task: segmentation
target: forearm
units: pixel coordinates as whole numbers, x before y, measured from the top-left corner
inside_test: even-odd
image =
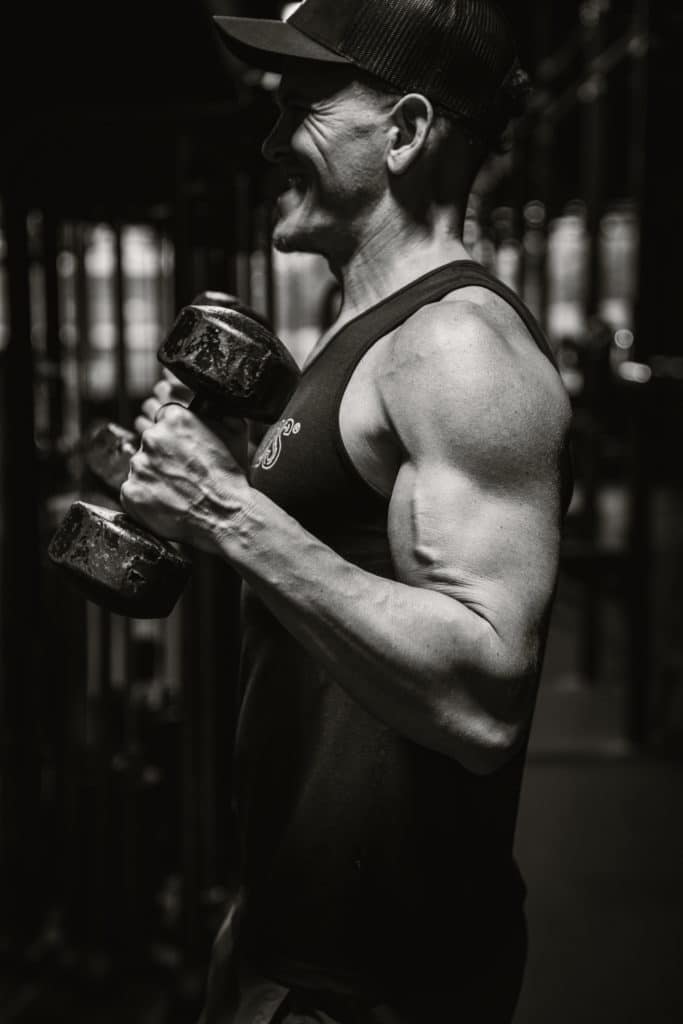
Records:
[[[496,767],[509,742],[505,722],[509,692],[496,663],[502,656],[495,632],[485,620],[448,595],[376,576],[344,560],[258,491],[252,494],[253,501],[218,537],[218,551],[231,563],[290,632],[348,693],[372,714],[415,742],[454,757],[476,772]]]

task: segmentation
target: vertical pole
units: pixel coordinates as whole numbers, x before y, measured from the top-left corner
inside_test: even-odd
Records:
[[[2,408],[5,453],[3,489],[5,500],[3,540],[0,640],[0,720],[1,736],[0,841],[2,905],[0,919],[6,926],[11,949],[23,952],[37,929],[40,907],[37,898],[41,849],[39,825],[40,801],[41,644],[42,634],[40,571],[39,488],[34,436],[33,367],[27,225],[28,208],[18,179],[6,193],[5,214],[9,311],[9,338],[4,356],[5,380]]]
[[[180,704],[181,708],[181,785],[183,908],[184,963],[190,969],[197,948],[199,929],[199,848],[200,826],[197,771],[198,741],[194,726],[197,692],[196,682],[197,662],[197,646],[195,605],[198,599],[195,571],[181,600],[180,609],[182,629],[181,676]],[[193,291],[191,268],[191,212],[187,189],[187,173],[189,157],[189,139],[179,134],[176,145],[174,225],[175,271],[175,304],[177,310],[190,301]]]
[[[599,388],[598,358],[592,333],[596,323],[600,297],[599,260],[599,234],[604,194],[604,174],[605,100],[606,84],[601,75],[594,74],[580,86],[582,195],[585,201],[589,259],[586,310],[589,332],[583,343],[585,366],[586,439],[583,447],[584,493],[584,527],[591,550],[583,593],[581,643],[582,676],[588,683],[595,683],[599,674],[600,636],[600,604],[598,588],[600,573],[600,552],[597,547],[598,527],[598,501],[600,482],[601,452],[598,410],[601,399]],[[587,68],[601,54],[604,38],[604,0],[585,0],[579,9],[582,25],[583,67]]]
[[[137,916],[137,909],[140,905],[137,895],[136,847],[139,773],[138,728],[131,677],[132,655],[131,622],[127,617],[109,615],[111,648],[108,652],[110,675],[114,643],[121,656],[119,684],[123,706],[120,769],[122,829],[121,838],[122,905],[118,916],[120,935],[116,936],[117,946],[124,955],[131,954],[136,945],[133,935],[140,941],[140,922]],[[117,222],[114,226],[114,316],[116,331],[116,372],[117,416],[120,423],[128,427],[130,419],[129,375],[125,312],[125,281],[122,225]],[[104,708],[111,705],[111,679]],[[105,747],[111,759],[112,746],[108,736]]]
[[[87,885],[81,886],[76,878],[75,891],[82,904],[80,909],[90,958],[100,957],[106,947],[111,928],[108,825],[110,807],[109,796],[109,760],[107,756],[107,719],[103,712],[103,704],[107,701],[111,686],[110,671],[111,625],[109,612],[86,600],[86,623],[87,667],[84,691],[72,694],[76,707],[83,706],[82,733],[77,739],[79,764],[85,777],[76,782],[80,815],[84,825],[82,835],[86,841],[85,853],[79,853],[82,869],[86,870]],[[82,437],[87,426],[88,415],[91,318],[91,299],[87,268],[88,226],[80,222],[75,229],[75,293],[77,336],[79,433]]]
[[[63,385],[61,369],[60,314],[59,283],[57,270],[58,252],[58,230],[56,218],[52,210],[46,209],[43,214],[43,238],[46,314],[46,351],[49,376],[48,393],[48,405],[51,440],[58,443],[63,433]]]
[[[628,595],[626,617],[630,648],[628,690],[626,695],[625,722],[627,738],[637,746],[646,740],[649,730],[648,698],[652,664],[651,653],[652,631],[651,604],[651,483],[649,474],[648,433],[651,428],[648,413],[649,390],[646,386],[633,394],[629,424],[630,443]],[[640,359],[650,354],[651,340],[649,334],[655,319],[651,305],[654,297],[648,284],[653,273],[647,262],[656,257],[657,241],[653,237],[651,161],[647,159],[648,135],[651,127],[648,79],[649,57],[636,49],[631,69],[631,120],[630,175],[633,194],[636,198],[640,221],[638,292],[635,305],[635,338]],[[649,0],[634,0],[633,34],[636,39],[645,40],[650,28]]]

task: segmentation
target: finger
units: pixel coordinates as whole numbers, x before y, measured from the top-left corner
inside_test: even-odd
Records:
[[[170,383],[164,379],[156,383],[153,388],[153,394],[161,404],[167,401],[172,397],[172,388]]]
[[[141,407],[142,412],[148,420],[154,422],[155,416],[162,404],[156,397],[150,397],[144,401]]]
[[[129,480],[133,477],[141,477],[147,474],[148,466],[148,461],[144,452],[141,448],[131,458],[129,465]]]
[[[139,435],[142,435],[144,431],[150,428],[154,425],[153,421],[144,416],[140,415],[135,419],[134,424],[135,429]]]

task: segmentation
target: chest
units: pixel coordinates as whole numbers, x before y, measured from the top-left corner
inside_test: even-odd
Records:
[[[304,374],[300,385],[279,421],[271,427],[262,440],[252,461],[252,482],[277,499],[276,490],[301,486],[318,493],[318,500],[322,500],[324,490],[333,491],[335,486],[335,468],[349,469],[356,482],[363,484],[386,499],[390,496],[400,463],[400,446],[391,428],[380,397],[379,381],[384,360],[390,356],[391,334],[377,341],[353,367],[334,373],[335,366],[326,366],[325,351]]]

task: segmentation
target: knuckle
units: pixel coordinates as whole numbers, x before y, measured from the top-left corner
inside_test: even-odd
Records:
[[[182,424],[189,421],[188,409],[176,404],[168,406],[164,411],[164,417],[169,423]]]
[[[150,426],[141,434],[140,449],[143,454],[153,452],[156,448],[156,440],[154,432],[154,426]]]
[[[147,464],[147,459],[146,459],[143,451],[139,450],[131,457],[129,465],[129,474],[128,481],[130,482],[141,475],[145,471]]]

